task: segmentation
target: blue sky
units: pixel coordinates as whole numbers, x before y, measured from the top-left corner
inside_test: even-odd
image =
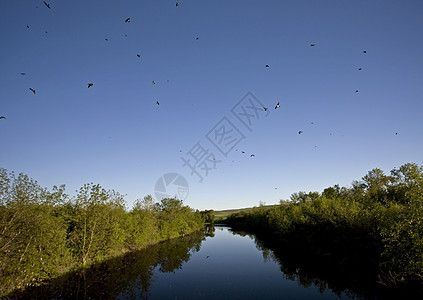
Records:
[[[189,194],[184,203],[199,209],[220,209],[255,206],[261,201],[272,205],[298,191],[320,191],[335,184],[347,186],[377,166],[386,172],[407,162],[422,164],[423,50],[423,2],[418,0],[333,0],[257,1],[181,0],[178,7],[170,0],[136,0],[48,1],[51,10],[40,0],[0,1],[0,115],[7,118],[0,120],[0,166],[10,171],[26,173],[44,187],[65,184],[70,195],[85,183],[93,182],[126,195],[129,208],[134,200],[155,192],[156,181],[164,174],[175,171],[189,182]],[[246,137],[224,157],[205,136],[224,116]],[[255,121],[250,132],[230,111],[250,91],[271,113]],[[181,159],[190,157],[189,152],[198,141],[218,162],[201,183]],[[273,109],[278,101],[281,108]],[[35,96],[28,88],[36,89]]]

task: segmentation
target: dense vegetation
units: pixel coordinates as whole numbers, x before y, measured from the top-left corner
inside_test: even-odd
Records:
[[[292,195],[290,201],[281,201],[280,205],[272,208],[258,207],[247,212],[243,211],[233,215],[225,221],[231,225],[268,233],[277,238],[278,248],[293,249],[312,261],[321,263],[329,268],[331,264],[335,269],[350,268],[349,271],[357,271],[366,276],[373,276],[373,281],[388,289],[415,288],[420,290],[423,286],[423,167],[409,163],[391,171],[390,175],[385,175],[381,169],[373,169],[359,181],[353,182],[351,187],[341,187],[337,185],[324,189],[323,193],[313,192],[300,192]]]
[[[107,191],[99,185],[85,184],[73,198],[65,193],[65,186],[55,187],[50,191],[38,185],[36,181],[23,174],[16,175],[0,168],[0,296],[8,293],[13,290],[35,285],[76,268],[130,251],[139,249],[160,241],[184,235],[203,228],[204,221],[200,213],[182,205],[182,201],[175,199],[164,199],[159,203],[155,203],[150,195],[138,200],[130,211],[126,211],[124,197],[115,191]]]

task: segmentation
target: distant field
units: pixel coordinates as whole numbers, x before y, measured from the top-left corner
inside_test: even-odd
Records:
[[[226,210],[214,211],[214,215],[216,220],[221,219],[225,219],[229,216],[235,213],[237,213],[243,211],[248,211],[252,209],[254,209],[250,207],[251,208],[227,209],[229,210]],[[279,205],[266,205],[265,207],[270,209],[272,207],[277,206]]]

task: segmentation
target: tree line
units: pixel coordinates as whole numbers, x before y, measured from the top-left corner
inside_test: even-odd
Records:
[[[423,167],[413,163],[409,163],[391,171],[389,175],[377,168],[370,171],[359,181],[354,181],[350,187],[331,186],[320,192],[300,192],[292,194],[289,201],[281,201],[280,205],[271,208],[257,207],[247,212],[242,211],[229,217],[226,221],[230,225],[268,233],[277,240],[277,247],[288,250],[293,248],[314,262],[324,262],[326,266],[332,265],[338,270],[347,266],[366,276],[371,276],[377,286],[387,289],[417,288],[421,291],[423,287]]]
[[[83,185],[74,197],[65,193],[65,185],[55,186],[50,190],[42,187],[36,181],[21,173],[17,175],[0,167],[0,296],[15,290],[37,285],[76,268],[148,246],[157,242],[189,234],[204,228],[204,220],[200,212],[183,205],[182,201],[174,198],[163,199],[157,204],[150,195],[136,201],[132,209],[127,211],[124,196],[112,190],[106,190],[99,185],[91,183]]]

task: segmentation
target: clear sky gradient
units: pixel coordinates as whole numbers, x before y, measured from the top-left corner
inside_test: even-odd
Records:
[[[272,205],[298,191],[320,191],[335,184],[347,186],[377,166],[386,172],[407,162],[423,164],[423,17],[423,0],[305,0],[273,1],[183,0],[179,1],[161,0],[80,0],[68,1],[48,0],[50,9],[40,0],[0,0],[0,115],[7,118],[0,120],[0,167],[27,174],[45,187],[64,184],[71,195],[85,183],[93,182],[126,195],[129,208],[135,199],[154,193],[156,181],[166,172],[180,173],[189,182],[189,194],[184,203],[199,209],[222,209],[255,206],[261,201]],[[225,115],[245,137],[224,157],[205,136]],[[249,91],[270,110],[266,117],[264,109],[250,132],[230,111]],[[201,182],[182,161],[198,141],[219,161]],[[278,101],[281,107],[273,109]]]

